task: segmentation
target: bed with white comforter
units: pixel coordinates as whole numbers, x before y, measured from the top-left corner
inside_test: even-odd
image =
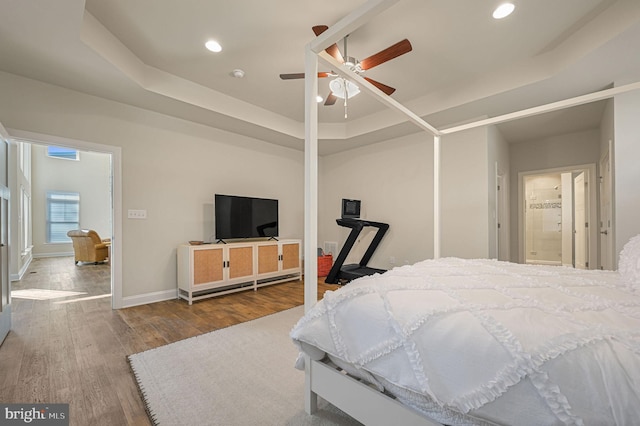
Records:
[[[290,334],[294,342],[313,359],[329,359],[352,375],[363,379],[431,418],[449,425],[640,425],[640,291],[636,290],[640,258],[626,259],[621,255],[620,272],[578,270],[566,267],[522,265],[492,260],[470,260],[451,258],[425,261],[354,281],[334,292],[330,292],[298,322]],[[640,239],[636,243],[640,255]]]

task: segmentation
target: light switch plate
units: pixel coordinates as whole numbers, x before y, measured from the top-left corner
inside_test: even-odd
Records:
[[[132,209],[128,210],[128,218],[131,219],[146,219],[147,217],[147,211],[145,210],[130,210]]]

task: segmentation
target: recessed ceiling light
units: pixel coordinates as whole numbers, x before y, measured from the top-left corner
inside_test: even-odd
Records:
[[[515,7],[513,3],[503,3],[495,9],[492,15],[494,19],[500,19],[504,18],[508,16],[514,11]]]
[[[210,40],[205,43],[205,47],[209,50],[216,53],[221,51],[222,49],[221,45],[216,41],[214,40]]]

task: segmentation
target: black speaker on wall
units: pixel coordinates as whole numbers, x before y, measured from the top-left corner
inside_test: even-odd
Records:
[[[341,218],[360,218],[361,201],[359,200],[346,199],[342,199],[342,209]]]

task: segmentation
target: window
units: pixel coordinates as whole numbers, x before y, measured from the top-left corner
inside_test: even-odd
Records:
[[[75,149],[62,147],[52,146],[47,146],[47,153],[48,157],[74,160],[78,160],[78,151]]]
[[[46,243],[67,243],[72,241],[67,235],[67,231],[75,229],[79,229],[79,193],[49,191],[47,195],[46,205],[47,209],[46,238]]]

